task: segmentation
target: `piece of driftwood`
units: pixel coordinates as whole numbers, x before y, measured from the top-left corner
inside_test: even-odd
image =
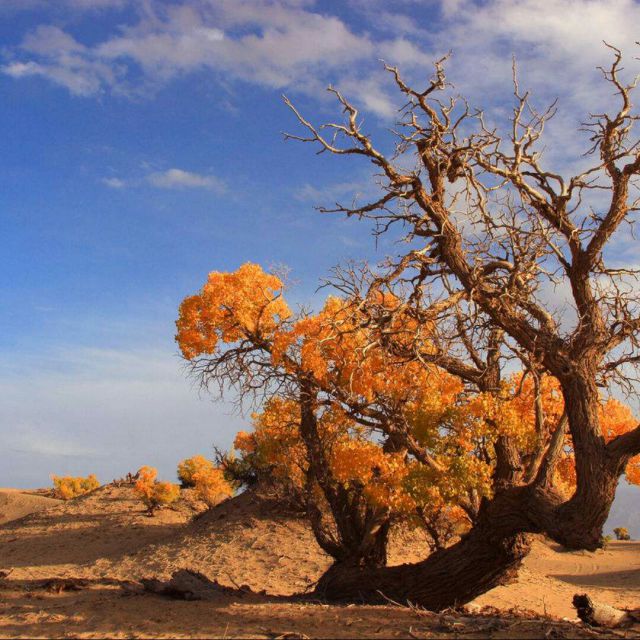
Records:
[[[573,606],[576,608],[578,617],[587,624],[598,627],[615,628],[628,627],[640,621],[640,609],[630,610],[619,609],[606,604],[594,601],[586,594],[575,594],[573,598]]]
[[[52,578],[33,582],[30,586],[31,589],[44,589],[52,593],[60,593],[68,591],[79,591],[89,587],[89,581],[85,579],[73,578]]]
[[[141,583],[145,591],[175,599],[186,600],[203,600],[215,598],[221,594],[238,596],[254,593],[249,587],[243,586],[236,588],[227,587],[209,579],[201,573],[187,569],[181,569],[173,574],[169,581],[163,581],[153,578],[142,578]]]

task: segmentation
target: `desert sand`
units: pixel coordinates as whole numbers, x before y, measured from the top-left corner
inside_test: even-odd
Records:
[[[60,501],[35,493],[26,492],[16,489],[0,488],[0,525],[38,511],[47,509],[60,503]]]
[[[435,614],[401,606],[332,605],[289,597],[309,590],[329,564],[329,558],[319,549],[304,519],[249,491],[208,511],[187,490],[179,504],[148,518],[130,486],[107,485],[87,496],[66,502],[15,490],[0,490],[0,609],[0,637],[250,637],[254,638],[359,637],[590,637],[603,634],[578,623],[570,601],[574,593],[588,592],[593,598],[620,607],[637,608],[640,602],[640,542],[616,542],[598,552],[567,552],[545,539],[537,539],[514,584],[492,590],[474,602],[473,615],[459,613]],[[220,588],[213,599],[202,601],[176,601],[143,591],[139,582],[141,578],[168,579],[177,569],[195,570],[229,589]],[[427,547],[418,534],[397,533],[392,541],[390,563],[413,562],[425,556]],[[633,633],[617,631],[618,636]]]

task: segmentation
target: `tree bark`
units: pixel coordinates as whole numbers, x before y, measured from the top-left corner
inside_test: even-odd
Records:
[[[440,610],[461,605],[496,586],[508,583],[516,576],[517,570],[530,548],[529,538],[525,533],[513,532],[528,527],[526,519],[512,509],[514,496],[486,504],[478,524],[460,541],[451,547],[437,551],[422,562],[375,569],[363,567],[357,568],[334,564],[324,575],[318,583],[315,592],[319,597],[337,601],[351,601],[380,602],[387,600],[418,605],[431,610]]]
[[[576,470],[576,490],[571,499],[559,507],[553,524],[545,532],[567,548],[594,550],[600,546],[602,529],[607,519],[620,476],[624,468],[608,451],[600,429],[598,412],[600,404],[600,397],[588,362],[572,374],[561,378],[561,382],[570,432],[572,437]]]
[[[378,602],[387,600],[418,605],[431,610],[439,610],[462,605],[497,586],[509,583],[516,575],[521,562],[530,550],[529,533],[545,533],[558,542],[571,548],[594,549],[599,546],[602,526],[615,492],[615,485],[609,483],[607,491],[600,486],[593,489],[586,500],[563,503],[559,495],[547,487],[534,485],[505,489],[490,500],[483,501],[476,525],[456,545],[437,551],[419,563],[373,569],[364,567],[356,568],[337,563],[328,570],[318,583],[315,594],[328,600]],[[590,507],[582,514],[577,510],[582,504]]]
[[[315,412],[316,393],[312,385],[307,383],[302,386],[300,398],[301,413],[300,433],[307,451],[309,495],[307,510],[315,537],[321,547],[332,556],[339,567],[384,567],[387,562],[387,547],[390,524],[390,516],[388,512],[370,506],[364,496],[355,486],[348,489],[333,477],[318,429],[318,424]],[[316,504],[313,498],[312,484],[316,482],[322,492],[324,505]],[[331,522],[327,522],[327,514]]]

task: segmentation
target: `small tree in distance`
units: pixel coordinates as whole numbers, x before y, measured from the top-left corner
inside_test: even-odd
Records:
[[[196,482],[195,479],[196,474],[212,470],[214,466],[213,462],[200,455],[197,455],[183,460],[178,464],[177,471],[177,476],[180,481],[182,488],[194,487]]]
[[[228,482],[222,469],[218,468],[211,468],[198,471],[194,474],[194,487],[198,496],[210,507],[215,506],[225,499],[233,496],[234,492],[232,485]]]
[[[197,455],[183,460],[178,465],[177,474],[183,488],[194,488],[198,496],[210,507],[214,506],[226,498],[233,495],[234,489],[225,477],[224,469],[216,467],[214,463],[201,455]]]
[[[54,497],[64,500],[68,500],[90,493],[101,486],[95,474],[91,474],[86,477],[82,477],[60,476],[52,475]]]
[[[147,466],[142,466],[136,474],[136,481],[134,487],[135,492],[138,494],[147,508],[148,515],[152,516],[157,509],[167,506],[177,501],[180,496],[180,487],[176,484],[156,480],[158,471],[155,468]]]
[[[613,532],[616,537],[617,540],[622,541],[627,541],[631,539],[630,535],[628,531],[625,527],[618,527],[613,529]]]

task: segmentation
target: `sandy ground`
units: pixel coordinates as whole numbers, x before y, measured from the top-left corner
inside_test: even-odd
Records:
[[[57,500],[40,495],[22,492],[16,489],[10,489],[0,488],[0,525],[12,520],[20,518],[26,515],[52,507],[60,502]]]
[[[9,572],[0,582],[0,637],[352,637],[568,637],[591,637],[595,632],[569,622],[553,623],[540,617],[575,620],[570,598],[577,592],[588,592],[593,598],[622,607],[637,607],[640,602],[640,542],[612,543],[606,552],[567,552],[543,540],[536,540],[515,584],[495,589],[475,601],[485,608],[486,616],[438,615],[391,605],[372,607],[353,605],[347,607],[291,600],[290,595],[310,588],[329,564],[329,558],[318,548],[305,520],[247,492],[208,511],[186,491],[178,507],[161,511],[150,519],[130,487],[107,486],[81,499],[62,502],[14,491],[0,490],[0,509],[5,524],[0,524],[0,573]],[[131,588],[141,577],[167,578],[181,567],[195,570],[231,589],[220,591],[212,601],[187,602],[170,600]],[[390,562],[412,562],[425,556],[426,546],[418,535],[405,533],[392,539]],[[79,590],[64,590],[45,581],[63,578],[85,579]],[[248,594],[244,585],[267,594]],[[514,609],[525,613],[523,617],[506,613]]]

